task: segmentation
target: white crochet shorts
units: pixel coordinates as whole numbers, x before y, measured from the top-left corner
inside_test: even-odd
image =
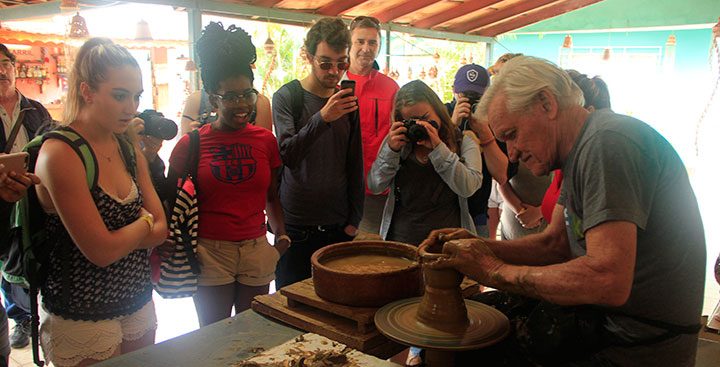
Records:
[[[86,359],[104,360],[110,358],[123,341],[138,340],[150,331],[155,330],[157,325],[154,303],[151,299],[147,304],[133,314],[106,320],[92,321],[79,321],[69,320],[57,315],[47,312],[43,307],[40,311],[40,341],[46,360],[52,362],[54,366],[73,366]]]

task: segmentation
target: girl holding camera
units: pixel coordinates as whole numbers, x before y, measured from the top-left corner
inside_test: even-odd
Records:
[[[475,234],[475,228],[467,207],[467,198],[480,188],[482,180],[482,159],[478,144],[471,136],[462,134],[452,122],[446,108],[434,91],[421,81],[415,80],[402,87],[397,93],[393,113],[393,122],[367,177],[368,188],[374,193],[381,193],[390,188],[384,210],[380,234],[384,239],[419,245],[433,229],[462,227]]]

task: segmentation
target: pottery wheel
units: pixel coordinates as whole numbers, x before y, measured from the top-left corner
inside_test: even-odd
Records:
[[[464,332],[452,333],[436,329],[417,320],[416,315],[422,297],[416,297],[397,301],[383,306],[375,315],[375,323],[379,331],[389,338],[403,344],[429,349],[461,351],[481,348],[497,343],[506,337],[509,332],[509,322],[506,316],[496,309],[476,301],[464,300],[468,311],[469,324]]]

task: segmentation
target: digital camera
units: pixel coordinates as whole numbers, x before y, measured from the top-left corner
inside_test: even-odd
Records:
[[[481,96],[476,93],[465,93],[464,96],[468,98],[467,104],[468,103],[469,103],[471,107],[470,108],[470,113],[471,115],[475,113],[480,97]],[[469,119],[469,117],[463,117],[461,122],[462,126],[466,125]],[[462,127],[462,129],[465,129],[465,127]]]
[[[403,121],[403,126],[407,129],[405,134],[408,138],[413,144],[419,141],[425,140],[429,138],[429,136],[425,127],[417,123],[418,119],[409,119]],[[436,122],[431,120],[432,121],[427,121],[438,130],[439,126]]]
[[[475,95],[466,96],[468,97],[468,103],[470,104],[471,108],[471,114],[475,112],[477,105],[480,99],[480,96]]]
[[[140,118],[144,121],[144,131],[139,134],[156,137],[157,139],[167,140],[173,139],[176,135],[178,130],[177,124],[173,121],[164,117],[163,114],[155,110],[147,109],[136,116]]]

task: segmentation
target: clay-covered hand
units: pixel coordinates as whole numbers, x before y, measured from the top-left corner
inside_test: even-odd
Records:
[[[432,262],[426,263],[428,267],[435,269],[453,268],[482,284],[492,284],[491,280],[492,276],[502,265],[502,261],[498,259],[492,251],[487,245],[484,239],[479,238],[471,239],[466,238],[446,242],[443,246],[443,253],[450,256],[440,258]]]
[[[462,228],[445,228],[443,229],[433,230],[429,235],[417,248],[425,248],[431,252],[438,253],[442,252],[442,247],[445,242],[457,239],[470,239],[479,238],[478,236]]]
[[[461,228],[445,228],[443,229],[433,230],[425,241],[432,241],[433,243],[440,242],[444,242],[457,239],[476,238],[480,237],[465,229]]]
[[[409,140],[406,134],[407,129],[401,121],[392,123],[388,136],[388,144],[391,149],[396,152],[399,152],[401,148],[407,144]]]
[[[351,87],[339,91],[332,95],[320,112],[322,120],[329,123],[337,120],[344,115],[358,109],[357,96],[353,95],[349,95],[352,91]]]
[[[523,204],[524,209],[514,217],[526,228],[534,228],[540,225],[542,218],[542,214],[541,207]]]
[[[438,146],[442,141],[439,136],[438,131],[433,125],[426,121],[418,120],[417,123],[425,128],[429,137],[429,139],[422,140],[417,142],[418,145],[421,145],[431,150]]]

